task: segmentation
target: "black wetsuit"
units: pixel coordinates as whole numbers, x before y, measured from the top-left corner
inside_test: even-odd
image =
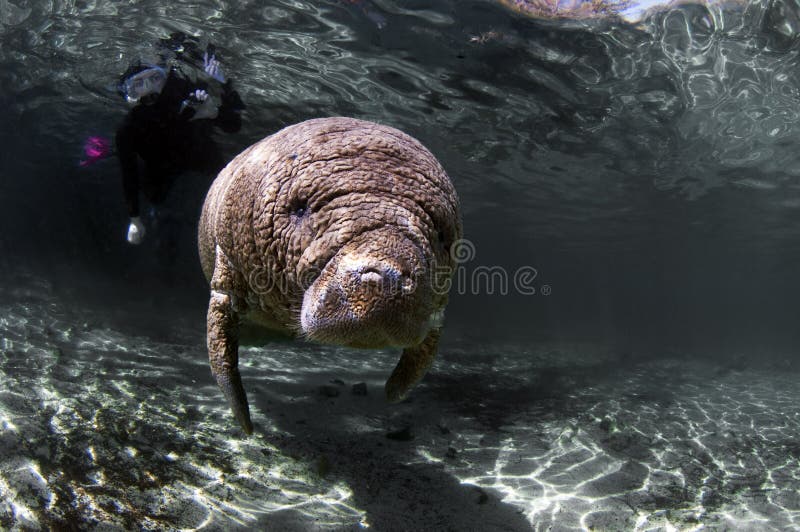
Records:
[[[140,215],[139,196],[140,190],[148,201],[154,204],[163,202],[175,178],[182,172],[192,170],[211,174],[219,171],[225,164],[212,136],[214,125],[226,132],[237,132],[241,126],[240,112],[244,107],[238,93],[232,89],[230,80],[224,85],[217,118],[190,120],[196,111],[190,106],[184,106],[183,102],[197,89],[209,90],[205,84],[193,82],[179,74],[173,69],[169,73],[163,89],[154,102],[149,104],[140,104],[131,110],[116,134],[116,148],[122,169],[123,187],[129,215],[133,217]],[[144,161],[144,174],[140,177],[137,156]]]

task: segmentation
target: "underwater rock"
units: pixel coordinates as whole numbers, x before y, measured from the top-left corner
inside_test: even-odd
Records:
[[[323,478],[327,476],[330,472],[331,468],[330,462],[326,455],[321,455],[318,459],[316,465],[316,471],[319,477]]]
[[[386,438],[398,441],[411,441],[414,437],[410,427],[407,426],[402,429],[390,432],[386,434]]]
[[[616,429],[616,425],[614,421],[610,417],[606,416],[601,421],[599,424],[600,429],[606,432],[609,432]]]
[[[340,391],[337,387],[329,385],[324,385],[319,387],[319,393],[324,396],[331,398],[340,396]]]

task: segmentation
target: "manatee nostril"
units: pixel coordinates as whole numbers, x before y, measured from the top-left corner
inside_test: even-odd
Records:
[[[380,264],[372,264],[368,266],[360,266],[356,268],[352,272],[359,281],[360,284],[379,285],[393,285],[401,281],[402,275],[396,268],[391,265],[378,263]]]
[[[392,264],[386,264],[380,263],[367,266],[359,266],[350,271],[359,286],[366,287],[380,287],[384,290],[388,290],[388,294],[401,295],[411,294],[416,288],[416,283],[411,274]]]
[[[370,268],[363,271],[360,276],[361,283],[377,284],[381,284],[383,280],[383,276],[375,269]]]

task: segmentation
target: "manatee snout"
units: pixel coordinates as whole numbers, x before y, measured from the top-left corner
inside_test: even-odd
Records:
[[[420,344],[431,327],[430,317],[434,306],[433,294],[428,274],[429,266],[421,249],[411,239],[396,235],[378,234],[344,247],[326,266],[304,295],[300,318],[302,334],[309,340],[364,348],[392,346],[405,347]]]

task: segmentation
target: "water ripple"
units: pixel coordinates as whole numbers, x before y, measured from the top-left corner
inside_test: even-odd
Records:
[[[47,2],[21,8],[9,0],[1,5],[0,89],[9,101],[12,122],[50,117],[48,131],[38,131],[41,147],[57,138],[63,143],[78,143],[63,133],[95,125],[111,129],[126,109],[113,90],[117,78],[132,60],[157,60],[156,41],[176,30],[216,43],[226,68],[248,105],[242,145],[291,122],[318,115],[347,114],[388,123],[411,132],[434,150],[455,179],[467,215],[504,203],[504,212],[536,234],[580,238],[586,229],[580,220],[615,213],[615,201],[595,203],[591,211],[569,213],[569,206],[607,193],[611,182],[627,188],[652,181],[652,192],[670,192],[691,200],[716,194],[736,183],[728,176],[739,171],[771,179],[774,174],[798,174],[800,159],[790,141],[798,132],[797,109],[800,102],[796,8],[782,2],[698,3],[651,11],[635,23],[613,20],[574,21],[525,18],[493,2],[443,0],[423,5],[381,0],[310,2],[305,1],[165,3],[152,0],[130,4],[99,2]],[[573,168],[586,176],[578,186],[567,186],[548,170],[552,167]],[[497,197],[505,186],[525,187],[512,200]],[[629,217],[648,216],[631,196]],[[625,224],[628,228],[622,239],[632,236],[641,225]],[[531,210],[542,214],[532,221],[527,215]],[[781,209],[783,197],[771,207]]]

